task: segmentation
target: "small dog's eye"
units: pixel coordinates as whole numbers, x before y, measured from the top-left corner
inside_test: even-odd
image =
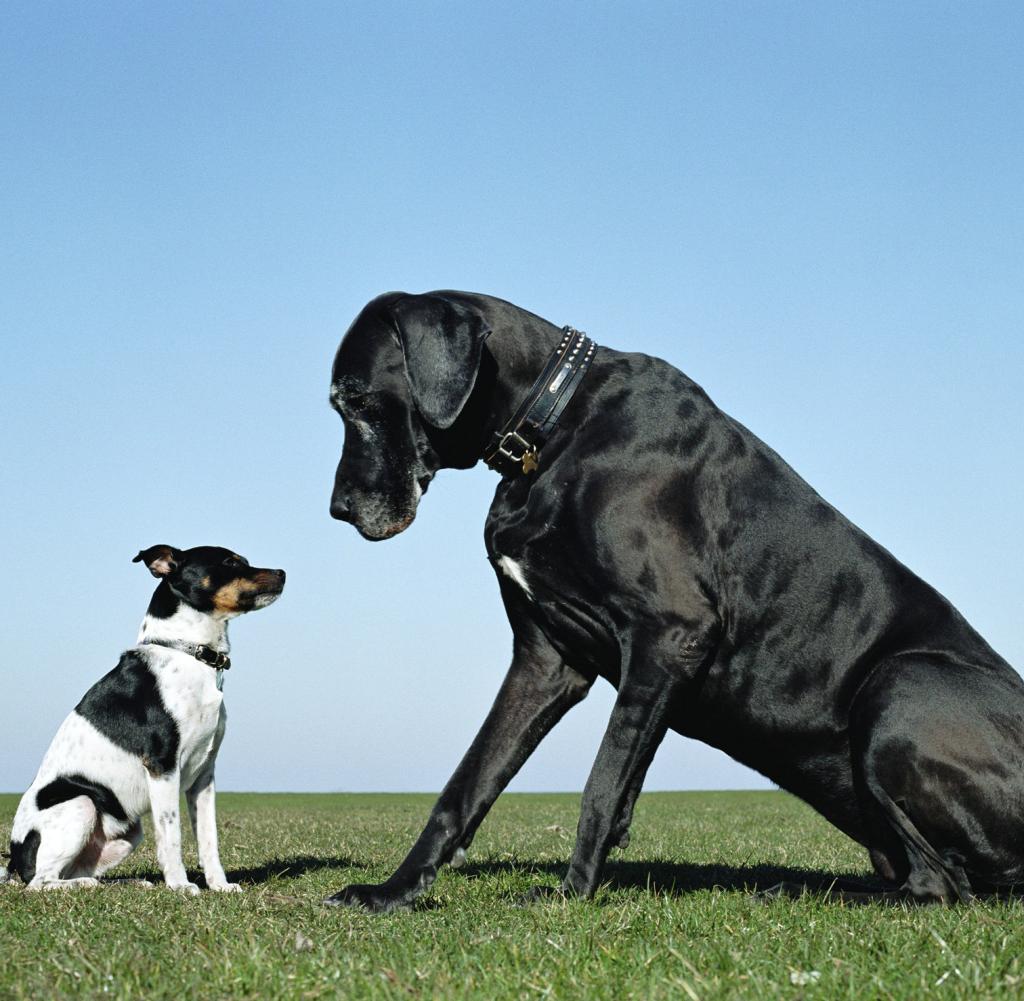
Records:
[[[223,566],[236,566],[240,565],[240,561],[234,557],[227,557],[223,562]]]

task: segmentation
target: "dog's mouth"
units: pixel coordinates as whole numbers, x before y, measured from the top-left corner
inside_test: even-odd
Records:
[[[273,603],[278,599],[283,591],[285,583],[285,574],[283,570],[261,571],[255,577],[254,583],[258,586],[251,598],[251,609],[256,610],[264,608]]]
[[[376,526],[365,526],[358,523],[354,523],[360,535],[368,541],[383,541],[391,538],[401,533],[411,525],[415,518],[415,510],[398,521],[382,527]]]

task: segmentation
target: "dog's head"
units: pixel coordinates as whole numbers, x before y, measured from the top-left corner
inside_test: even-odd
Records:
[[[285,581],[285,570],[250,567],[246,559],[225,548],[204,546],[181,550],[165,545],[157,545],[141,551],[133,558],[133,562],[143,562],[155,577],[163,581],[178,599],[198,611],[222,618],[230,618],[271,604],[282,593]]]
[[[400,533],[414,520],[419,500],[436,471],[443,466],[469,466],[477,459],[477,441],[468,445],[454,425],[465,411],[478,379],[488,326],[478,309],[444,293],[417,295],[393,293],[375,299],[361,312],[343,338],[333,364],[330,402],[344,422],[345,436],[330,506],[332,517],[352,523],[365,539],[382,540]]]

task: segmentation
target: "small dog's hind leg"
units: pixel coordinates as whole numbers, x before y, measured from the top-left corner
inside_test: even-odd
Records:
[[[96,864],[96,876],[102,875],[123,861],[136,849],[143,837],[141,822],[137,820],[120,836],[111,838],[105,842]]]
[[[98,853],[95,841],[98,824],[97,809],[88,796],[78,796],[40,812],[38,822],[41,837],[36,857],[35,875],[29,884],[29,889],[51,889],[99,885],[92,874]]]

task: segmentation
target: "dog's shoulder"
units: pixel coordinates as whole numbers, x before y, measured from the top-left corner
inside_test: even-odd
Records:
[[[165,705],[158,678],[147,652],[134,648],[124,652],[115,667],[91,687],[76,707],[75,712],[116,745],[140,757],[151,771],[158,774],[175,768],[179,743],[179,726]]]

